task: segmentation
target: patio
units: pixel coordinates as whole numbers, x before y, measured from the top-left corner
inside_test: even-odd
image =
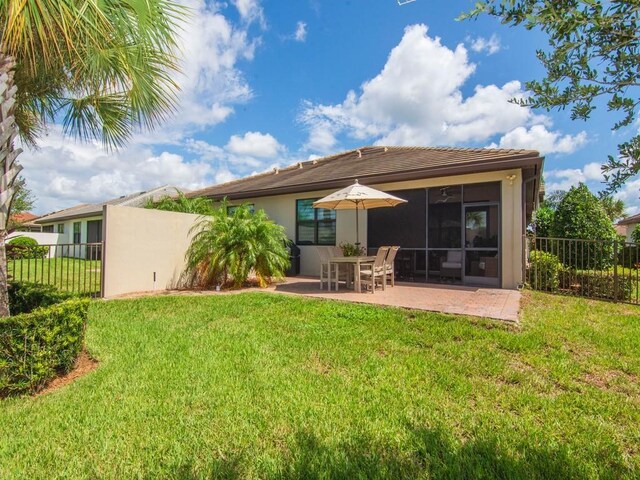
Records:
[[[377,289],[375,293],[356,293],[341,286],[339,291],[319,290],[319,279],[308,277],[288,277],[285,282],[272,286],[268,290],[278,293],[300,295],[354,302],[399,307],[422,310],[483,317],[513,322],[518,322],[518,316],[520,305],[521,293],[515,290],[436,284],[424,284],[397,282],[395,287],[388,287],[385,291]]]

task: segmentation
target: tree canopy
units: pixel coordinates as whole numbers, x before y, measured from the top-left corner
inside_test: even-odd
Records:
[[[484,0],[476,3],[475,8],[459,17],[464,19],[486,14],[500,19],[502,23],[511,26],[522,26],[529,30],[538,29],[547,35],[549,50],[537,50],[537,57],[547,71],[544,79],[528,81],[525,85],[532,95],[522,100],[513,100],[522,105],[549,110],[570,108],[572,119],[588,120],[601,99],[608,110],[620,114],[611,126],[614,131],[633,125],[637,118],[640,97],[640,0],[613,0],[605,2],[598,0]],[[618,146],[618,154],[609,156],[603,168],[609,192],[617,190],[630,178],[640,172],[640,135],[636,134]]]

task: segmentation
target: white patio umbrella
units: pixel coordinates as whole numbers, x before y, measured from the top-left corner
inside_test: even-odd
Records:
[[[356,245],[360,245],[359,238],[358,209],[366,210],[372,208],[393,207],[401,203],[406,203],[407,201],[398,197],[389,194],[360,184],[356,178],[354,184],[333,193],[313,203],[313,208],[320,208],[336,210],[347,209],[356,209]]]

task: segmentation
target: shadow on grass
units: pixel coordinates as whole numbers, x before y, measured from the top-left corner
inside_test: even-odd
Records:
[[[533,447],[527,444],[525,439],[507,451],[496,436],[469,440],[461,444],[456,443],[441,429],[409,428],[410,438],[399,450],[399,444],[381,443],[358,435],[338,445],[329,445],[312,433],[303,431],[297,433],[284,456],[270,465],[278,463],[282,466],[275,471],[264,471],[254,463],[254,457],[248,456],[240,460],[236,458],[215,462],[204,477],[191,471],[188,467],[178,471],[171,477],[184,479],[207,478],[237,479],[252,476],[259,478],[291,480],[296,479],[391,479],[414,478],[454,479],[501,479],[634,478],[638,472],[634,472],[620,462],[618,452],[614,452],[599,465],[594,465],[595,459],[587,466],[583,460],[569,456],[565,446],[543,448]]]

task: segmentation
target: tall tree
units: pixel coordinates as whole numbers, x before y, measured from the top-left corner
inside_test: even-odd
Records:
[[[614,223],[618,220],[625,217],[625,206],[624,201],[620,199],[616,199],[612,196],[607,194],[600,194],[599,197],[600,202],[611,222]]]
[[[564,0],[484,0],[476,3],[475,9],[458,17],[462,19],[477,17],[484,14],[499,18],[503,24],[541,30],[548,36],[549,51],[539,49],[536,55],[546,70],[546,77],[539,81],[535,80],[525,83],[532,96],[517,102],[523,105],[548,110],[570,108],[572,119],[588,120],[600,98],[605,102],[608,110],[620,113],[620,118],[611,126],[614,131],[633,124],[637,117],[640,97],[640,0]],[[609,192],[617,191],[630,177],[640,173],[640,135],[636,135],[618,146],[618,155],[609,157],[603,168]]]
[[[9,315],[7,288],[5,240],[7,224],[15,194],[17,176],[21,168],[15,160],[22,151],[13,144],[18,134],[25,145],[34,146],[49,123],[61,118],[64,132],[83,140],[99,140],[111,148],[122,146],[132,133],[141,128],[154,128],[174,110],[177,86],[172,78],[177,70],[174,35],[178,23],[186,10],[169,0],[47,0],[25,2],[2,0],[0,6],[0,317]]]

